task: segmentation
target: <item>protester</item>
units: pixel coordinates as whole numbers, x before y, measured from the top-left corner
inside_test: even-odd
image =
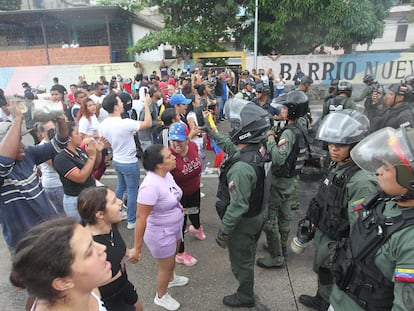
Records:
[[[67,147],[54,158],[54,166],[60,177],[64,190],[63,204],[66,214],[70,216],[79,217],[77,209],[77,198],[80,192],[84,189],[96,185],[95,179],[92,175],[92,170],[98,166],[101,161],[102,151],[105,146],[104,138],[101,138],[97,143],[93,137],[87,137],[83,141],[74,122],[68,122],[67,124],[69,140]],[[85,150],[80,148],[82,142],[85,146]]]
[[[167,292],[167,288],[187,285],[189,280],[187,277],[175,275],[174,271],[175,265],[175,256],[177,252],[179,244],[182,240],[183,213],[183,209],[180,202],[182,195],[182,191],[175,181],[170,172],[176,167],[176,160],[170,150],[159,144],[155,144],[148,147],[143,156],[143,166],[147,170],[147,174],[140,187],[138,199],[138,220],[134,236],[134,247],[131,251],[129,259],[133,264],[140,260],[143,240],[153,256],[157,260],[159,267],[157,278],[157,292],[154,298],[154,303],[168,310],[177,310],[181,305]]]
[[[194,234],[197,239],[202,240],[206,238],[203,228],[200,223],[200,177],[202,169],[202,165],[201,160],[198,154],[198,149],[196,144],[188,139],[184,124],[180,122],[176,122],[170,126],[169,133],[170,150],[176,159],[176,167],[171,172],[176,182],[183,191],[183,195],[181,199],[181,203],[185,211],[188,211],[187,215],[184,215],[183,236],[187,225],[187,216],[189,217],[191,224],[189,227],[189,231]],[[184,238],[181,243],[175,259],[177,263],[183,264],[187,266],[192,266],[196,264],[197,260],[187,252],[184,251]],[[196,127],[194,130],[199,131]]]
[[[57,212],[62,215],[66,215],[63,206],[63,199],[64,195],[63,186],[62,182],[60,180],[59,175],[54,168],[52,160],[48,160],[38,166],[41,171],[42,177],[41,179],[44,190],[49,200],[53,205]],[[37,127],[43,138],[39,145],[42,145],[50,141],[54,137],[55,133],[55,124],[51,121],[43,123],[39,123]]]
[[[95,242],[106,245],[107,259],[111,264],[112,277],[110,281],[99,287],[101,298],[103,300],[108,311],[123,311],[130,310],[143,311],[142,304],[138,299],[138,295],[133,284],[128,279],[124,259],[125,255],[128,255],[129,250],[127,250],[125,242],[119,232],[117,225],[122,219],[121,208],[123,204],[121,200],[116,198],[115,193],[111,190],[105,187],[92,187],[84,189],[79,195],[78,200],[78,212],[82,219],[82,223],[85,227],[92,235]]]
[[[13,117],[12,122],[0,122],[0,186],[0,222],[2,226],[4,238],[11,252],[22,236],[33,226],[47,219],[57,216],[57,213],[48,199],[41,185],[40,179],[38,174],[37,165],[55,157],[60,150],[66,146],[67,140],[67,129],[63,115],[55,120],[56,126],[56,135],[48,142],[42,145],[26,146],[22,143],[21,133],[23,118],[21,111],[16,108],[16,103],[12,102],[9,107],[10,112]]]
[[[10,281],[14,286],[27,289],[28,293],[36,297],[31,310],[74,310],[107,311],[101,300],[93,291],[93,289],[109,281],[111,277],[111,265],[106,259],[105,246],[93,241],[88,231],[79,224],[75,218],[63,217],[45,222],[31,229],[16,247],[16,252],[12,259],[12,266],[10,276]]]
[[[144,121],[139,121],[128,119],[120,119],[123,112],[123,103],[117,94],[111,94],[106,96],[102,104],[103,108],[110,114],[99,126],[98,130],[101,136],[105,137],[111,145],[113,157],[112,164],[117,174],[118,180],[116,191],[117,198],[122,199],[126,190],[127,194],[127,208],[128,206],[127,217],[128,223],[126,228],[131,229],[135,228],[136,214],[136,199],[138,194],[138,190],[140,178],[140,171],[138,159],[136,156],[136,146],[134,138],[134,133],[151,127],[151,115],[149,110],[149,106],[151,98],[147,95],[144,105],[145,113],[145,117]]]

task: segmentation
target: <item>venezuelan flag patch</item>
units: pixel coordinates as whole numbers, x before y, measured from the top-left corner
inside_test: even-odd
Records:
[[[408,269],[400,268],[396,268],[395,270],[394,277],[395,281],[402,282],[413,282],[414,284],[414,269]]]
[[[363,198],[364,199],[360,199],[352,202],[351,205],[354,212],[361,210],[363,208],[362,204],[365,199]]]

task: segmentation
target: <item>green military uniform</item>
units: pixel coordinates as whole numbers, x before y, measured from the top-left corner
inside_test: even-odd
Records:
[[[257,216],[251,217],[242,217],[249,209],[249,201],[252,194],[256,187],[257,177],[255,170],[251,165],[242,161],[238,161],[231,167],[227,173],[227,178],[230,197],[230,202],[223,217],[221,227],[224,233],[228,235],[228,242],[229,256],[233,275],[235,276],[239,283],[237,291],[237,295],[240,300],[245,303],[254,302],[254,266],[257,244],[259,238],[264,224],[264,211],[262,210]],[[230,156],[237,156],[240,152],[239,148],[234,145],[229,138],[222,135],[216,132],[209,132],[220,147]]]
[[[355,102],[359,102],[365,99],[370,96],[371,96],[373,89],[373,87],[371,86],[366,86],[363,90],[360,96],[357,97],[352,100]]]
[[[299,191],[300,177],[298,174],[296,177],[295,175],[295,179],[293,182],[293,189],[289,196],[288,200],[288,204],[292,210],[296,210],[300,207],[299,202]],[[308,129],[310,125],[309,123],[309,119],[305,117],[299,117],[297,121],[304,129],[308,130]]]
[[[284,262],[282,248],[286,248],[287,243],[290,230],[291,212],[291,208],[288,202],[292,193],[294,192],[294,186],[296,182],[296,176],[292,177],[286,177],[272,176],[270,192],[268,203],[268,212],[264,230],[266,233],[267,241],[271,257],[262,259],[265,265],[270,266],[281,266]],[[267,144],[267,148],[272,157],[272,164],[275,166],[282,166],[291,152],[295,143],[296,139],[294,132],[290,129],[286,129],[282,133],[278,143],[274,140],[268,140]]]
[[[339,105],[343,105],[341,108],[337,107],[341,110],[346,109],[356,109],[356,105],[354,101],[351,99],[345,96],[339,96],[339,95],[335,97],[330,99],[323,104],[323,109],[321,118],[323,119],[326,115],[330,113],[332,108],[331,105],[335,105],[335,103],[339,103]],[[343,104],[340,102],[344,101],[344,103]],[[346,101],[343,99],[347,99]]]
[[[414,310],[414,224],[401,229],[392,234],[389,238],[380,248],[376,253],[374,262],[376,266],[382,272],[386,279],[394,283],[394,287],[393,292],[394,296],[392,304],[392,310]],[[330,302],[335,311],[358,311],[365,310],[349,296],[345,292],[340,290],[337,285],[333,285],[332,292],[330,298]],[[400,215],[402,210],[414,208],[412,207],[399,207],[395,201],[389,201],[386,204],[383,214],[390,217]]]
[[[347,210],[347,217],[351,228],[354,223],[355,223],[360,205],[367,195],[375,191],[375,179],[374,175],[358,169],[346,183],[344,186],[344,191],[342,198],[341,206]],[[317,226],[314,239],[315,253],[313,269],[318,276],[318,287],[319,293],[325,301],[329,301],[332,285],[332,278],[327,262],[332,252],[328,247],[328,246],[334,239],[326,233],[322,232]],[[331,174],[335,174],[335,180],[341,180],[342,177],[346,180],[345,174],[353,163],[351,162],[341,166],[337,163],[333,163],[329,169]],[[328,179],[326,177],[322,182],[326,187],[330,186]],[[322,209],[322,213],[328,214],[327,212]]]

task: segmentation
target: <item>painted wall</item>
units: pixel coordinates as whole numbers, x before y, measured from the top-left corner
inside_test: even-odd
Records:
[[[264,55],[257,58],[257,68],[262,68],[264,69],[271,68],[276,75],[283,73],[287,82],[291,81],[298,65],[300,66],[303,72],[311,76],[315,84],[329,84],[331,79],[347,80],[353,83],[361,83],[364,75],[371,73],[375,75],[377,80],[384,84],[388,84],[401,81],[406,76],[414,73],[414,53],[366,53],[362,54],[324,55],[319,55],[287,56],[283,55],[274,61]],[[247,70],[253,68],[253,57],[248,56],[246,61],[247,65]]]
[[[381,54],[374,53],[370,54],[324,55],[302,55],[288,56],[282,55],[276,62],[265,56],[257,57],[257,68],[272,69],[275,75],[283,71],[288,86],[293,84],[292,78],[299,64],[304,74],[309,74],[313,78],[315,86],[320,85],[324,86],[329,84],[331,79],[337,78],[349,81],[355,85],[362,84],[362,77],[368,73],[374,73],[379,82],[386,85],[401,81],[406,76],[414,73],[414,53],[385,53]],[[94,82],[103,74],[109,80],[111,76],[120,74],[124,77],[133,78],[136,72],[132,62],[124,63],[49,66],[11,67],[0,68],[0,88],[4,89],[7,95],[22,93],[21,82],[28,82],[31,86],[36,87],[40,84],[50,89],[53,77],[58,77],[61,84],[68,86],[73,83],[77,83],[79,75],[85,75],[88,82]],[[147,61],[143,62],[144,68],[144,73],[149,75],[154,70],[158,70],[159,60],[151,62]],[[248,56],[246,61],[248,70],[253,69],[253,57]],[[174,63],[171,67],[176,68],[178,63]]]

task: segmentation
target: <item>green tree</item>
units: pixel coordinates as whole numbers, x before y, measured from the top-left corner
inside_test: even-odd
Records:
[[[284,0],[275,1],[271,0],[259,0],[259,19],[258,48],[259,52],[266,55],[274,48],[280,53],[299,54],[306,54],[313,51],[316,47],[322,44],[344,48],[346,52],[351,51],[352,44],[368,44],[383,33],[383,21],[392,5],[392,0]],[[253,31],[254,23],[252,22],[247,27],[236,29],[236,40],[253,50]],[[255,0],[251,0],[246,10],[247,18],[254,19]]]
[[[8,11],[19,10],[21,9],[21,0],[0,0],[0,10]]]
[[[240,7],[245,1],[229,0],[225,1],[213,0],[204,1],[184,0],[151,0],[150,5],[159,5],[159,10],[164,16],[165,29],[158,31],[153,31],[141,38],[133,47],[128,50],[129,53],[140,53],[150,51],[158,48],[160,44],[167,43],[173,46],[179,50],[188,50],[192,52],[215,51],[221,51],[225,49],[217,43],[219,39],[228,39],[232,36],[231,29],[239,28],[239,21],[236,17]]]

